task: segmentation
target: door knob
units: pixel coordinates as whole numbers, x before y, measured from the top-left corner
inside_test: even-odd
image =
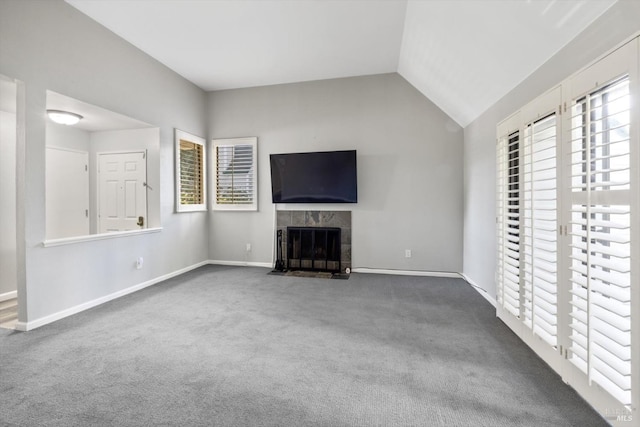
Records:
[[[144,218],[143,216],[139,216],[138,218],[137,225],[141,227],[145,226],[144,225]]]

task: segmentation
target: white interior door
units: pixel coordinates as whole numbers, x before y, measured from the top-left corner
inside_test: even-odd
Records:
[[[146,172],[146,151],[136,152],[108,153],[98,154],[98,233],[104,233],[118,231],[124,231],[145,228],[147,217]]]
[[[52,239],[86,235],[90,234],[89,211],[89,185],[88,152],[77,151],[52,147],[47,147],[46,158],[46,235],[47,239]]]

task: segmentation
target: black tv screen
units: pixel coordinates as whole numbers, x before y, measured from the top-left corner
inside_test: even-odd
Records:
[[[357,173],[356,150],[348,151],[341,151],[277,154],[270,154],[272,193],[272,203],[357,203]]]

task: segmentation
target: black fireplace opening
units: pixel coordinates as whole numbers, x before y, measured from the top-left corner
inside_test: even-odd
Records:
[[[288,270],[324,271],[329,272],[341,272],[341,229],[332,227],[287,227],[287,253],[286,262]]]

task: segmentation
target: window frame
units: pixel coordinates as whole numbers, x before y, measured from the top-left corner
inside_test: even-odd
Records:
[[[175,210],[177,213],[192,212],[207,211],[207,154],[206,139],[175,128],[174,133],[175,159]],[[188,204],[182,203],[182,185],[181,181],[182,173],[181,160],[182,156],[181,145],[182,141],[201,146],[202,153],[201,160],[201,176],[200,183],[202,203],[194,204]]]
[[[211,141],[212,147],[212,168],[215,168],[212,172],[214,184],[212,195],[211,209],[218,211],[258,211],[258,182],[257,145],[258,137],[240,137],[238,138],[214,139]],[[217,169],[218,165],[218,147],[225,146],[238,146],[241,145],[250,145],[252,148],[251,168],[252,172],[252,192],[251,203],[218,203],[218,198],[219,176]]]

